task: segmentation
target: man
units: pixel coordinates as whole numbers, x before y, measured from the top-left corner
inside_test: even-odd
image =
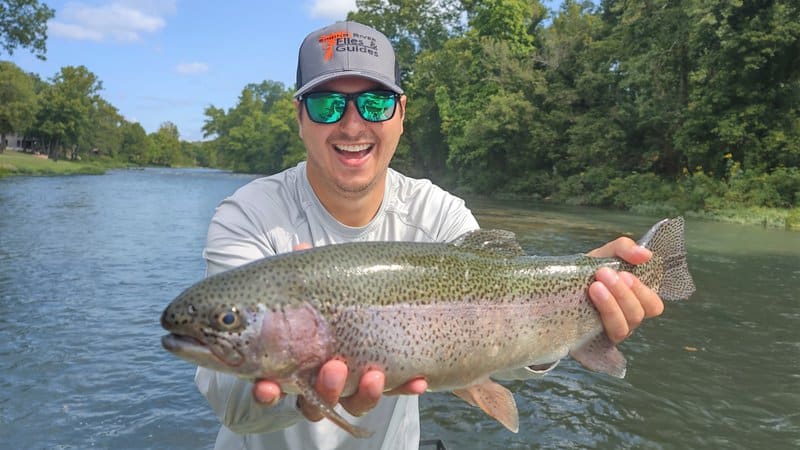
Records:
[[[462,201],[425,180],[410,179],[388,168],[402,133],[407,100],[399,84],[399,72],[391,44],[382,33],[361,24],[344,21],[311,33],[301,45],[298,60],[296,102],[299,134],[307,150],[307,161],[281,173],[251,182],[220,204],[209,228],[206,252],[208,276],[263,257],[303,248],[352,241],[380,240],[448,242],[479,225]],[[416,379],[384,394],[384,374],[373,369],[362,377],[356,394],[340,399],[348,369],[342,361],[332,360],[321,367],[315,386],[323,400],[335,405],[349,422],[375,432],[370,439],[353,438],[294,395],[284,395],[277,384],[264,380],[251,384],[226,374],[198,368],[196,383],[224,424],[217,438],[216,449],[298,449],[323,448],[372,449],[416,449],[419,441],[418,395],[426,391],[425,379]],[[663,308],[660,298],[631,275],[601,268],[589,290],[610,338],[619,343],[646,317],[658,316]],[[594,256],[618,256],[636,265],[647,261],[651,253],[623,237],[590,253]],[[508,378],[530,378],[550,369],[521,368],[501,376]]]

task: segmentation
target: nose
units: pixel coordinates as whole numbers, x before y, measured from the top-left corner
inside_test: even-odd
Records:
[[[360,115],[357,110],[354,99],[349,99],[345,106],[345,111],[343,116],[339,123],[340,129],[348,135],[355,136],[360,135],[366,126],[365,121]]]

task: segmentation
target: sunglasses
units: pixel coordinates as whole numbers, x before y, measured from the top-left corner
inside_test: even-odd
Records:
[[[366,121],[375,123],[390,120],[394,115],[398,99],[400,95],[392,91],[382,90],[371,90],[362,92],[347,94],[336,92],[315,92],[304,95],[300,99],[304,104],[309,117],[313,122],[323,124],[332,124],[340,121],[344,114],[348,102],[352,100],[360,116]]]

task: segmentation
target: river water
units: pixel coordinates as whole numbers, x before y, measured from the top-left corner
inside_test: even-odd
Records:
[[[176,294],[203,276],[202,250],[207,225],[217,203],[253,177],[208,170],[147,169],[110,172],[106,175],[38,178],[18,177],[0,180],[0,448],[19,449],[190,449],[211,448],[219,425],[193,384],[193,367],[161,349],[159,314]],[[445,392],[421,396],[422,437],[442,439],[449,449],[543,448],[752,449],[800,448],[800,233],[689,220],[686,227],[689,262],[698,290],[690,301],[668,304],[664,316],[647,322],[620,348],[630,361],[624,381],[586,371],[568,358],[543,380],[511,383],[520,412],[520,433],[512,434],[478,410]],[[469,200],[482,226],[514,230],[527,251],[538,254],[563,254],[587,251],[623,233],[638,237],[660,218],[591,209],[560,208],[507,201]]]

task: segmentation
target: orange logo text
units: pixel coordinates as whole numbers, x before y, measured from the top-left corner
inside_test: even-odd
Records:
[[[333,54],[333,47],[337,40],[342,39],[351,38],[353,33],[346,31],[341,31],[325,35],[322,35],[319,39],[320,43],[325,46],[325,51],[324,60],[329,61]]]

